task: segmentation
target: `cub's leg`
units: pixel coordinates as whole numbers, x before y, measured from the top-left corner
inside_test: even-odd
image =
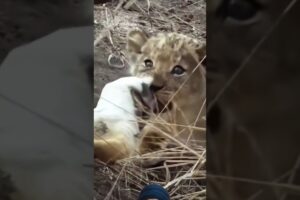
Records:
[[[205,146],[205,129],[198,124],[204,123],[200,120],[195,125],[189,122],[183,123],[176,123],[180,116],[178,116],[177,110],[173,110],[169,110],[165,113],[161,113],[160,118],[157,118],[157,114],[151,117],[153,118],[148,121],[146,126],[142,129],[140,141],[139,146],[139,153],[144,155],[141,164],[145,167],[153,166],[161,162],[172,158],[176,158],[178,159],[183,156],[181,152],[175,152],[166,149],[177,147],[181,147],[192,148],[196,146]],[[195,130],[194,127],[189,127],[189,123],[190,124],[200,128]],[[179,120],[182,122],[183,120]]]
[[[166,156],[169,156],[164,151],[172,145],[172,141],[169,137],[175,137],[176,130],[176,126],[170,125],[170,118],[173,114],[168,112],[169,113],[162,113],[160,118],[156,118],[156,115],[152,116],[148,122],[147,120],[147,125],[143,128],[140,134],[139,147],[139,154],[148,154],[143,156],[142,162],[141,164],[145,167],[152,166],[164,161]]]

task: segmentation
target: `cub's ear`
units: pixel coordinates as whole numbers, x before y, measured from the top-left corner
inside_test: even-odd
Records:
[[[135,29],[131,31],[130,31],[127,36],[127,51],[131,53],[141,53],[141,49],[144,44],[145,44],[148,39],[148,38],[147,34],[143,31],[139,29]]]
[[[197,48],[196,47],[196,52],[198,56],[199,62],[206,56],[206,46],[207,45],[203,44],[202,45]]]

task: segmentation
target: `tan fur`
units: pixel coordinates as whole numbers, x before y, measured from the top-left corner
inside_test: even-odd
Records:
[[[205,45],[196,40],[184,35],[176,33],[160,33],[149,38],[142,30],[133,30],[128,35],[128,40],[127,47],[130,64],[130,71],[132,75],[141,77],[145,76],[149,76],[153,77],[153,85],[163,88],[156,93],[157,99],[165,104],[174,96],[171,102],[173,108],[165,113],[157,115],[152,115],[148,123],[143,129],[141,134],[140,149],[140,153],[145,153],[161,149],[167,147],[170,140],[165,134],[166,134],[185,143],[189,139],[194,139],[203,144],[205,141],[205,132],[186,127],[192,125],[199,127],[205,127],[205,123],[201,119],[205,113],[204,101],[206,96],[206,89],[205,71],[202,65],[198,65],[206,54]],[[176,64],[181,66],[187,71],[184,76],[176,77],[170,73]],[[147,59],[152,60],[153,66],[151,69],[147,68],[143,62]],[[170,125],[162,125],[161,122],[169,124],[178,124],[182,126]],[[197,117],[202,107],[201,117],[198,120]]]
[[[150,119],[146,120],[146,124],[135,139],[128,122],[114,123],[106,120],[98,121],[94,126],[99,136],[95,135],[94,144],[95,157],[99,158],[105,162],[113,162],[133,155],[137,153],[142,154],[162,149],[168,147],[172,142],[172,138],[183,143],[194,140],[199,144],[205,143],[205,131],[197,130],[187,126],[200,127],[206,127],[202,118],[205,113],[204,101],[206,96],[205,85],[205,71],[200,62],[205,55],[205,46],[196,40],[181,34],[173,33],[161,33],[156,36],[149,38],[145,33],[140,30],[134,30],[128,33],[127,50],[131,68],[130,71],[133,76],[140,77],[147,77],[151,76],[153,78],[152,85],[164,88],[156,92],[156,97],[162,104],[167,105],[168,101],[172,98],[172,108],[163,113],[157,114],[149,113]],[[180,65],[186,70],[184,76],[176,77],[170,73],[175,65]],[[151,59],[154,66],[150,69],[145,69],[144,62],[145,59]],[[146,165],[156,163],[155,159],[151,159]],[[202,108],[201,116],[197,115]]]

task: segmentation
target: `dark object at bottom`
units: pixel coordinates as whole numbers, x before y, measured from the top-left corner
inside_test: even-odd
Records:
[[[110,0],[94,0],[94,4],[101,4],[106,3],[112,1]]]
[[[145,186],[141,192],[140,193],[138,200],[146,200],[150,199],[165,200],[170,200],[169,194],[168,193],[162,186],[154,184],[150,184],[150,185]]]

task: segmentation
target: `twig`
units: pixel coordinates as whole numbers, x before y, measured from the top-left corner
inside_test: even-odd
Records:
[[[108,193],[104,200],[109,200],[109,198],[110,198],[112,193],[116,186],[117,182],[118,182],[120,177],[124,170],[127,165],[127,163],[125,163],[122,168],[117,178],[112,187]]]

